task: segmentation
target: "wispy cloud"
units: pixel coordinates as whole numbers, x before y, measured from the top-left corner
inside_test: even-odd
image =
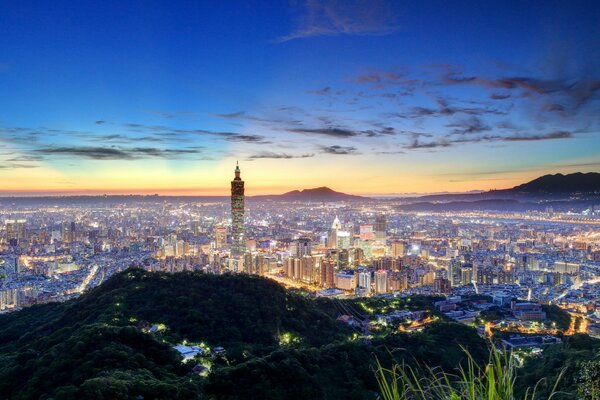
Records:
[[[296,11],[295,22],[296,28],[290,33],[273,40],[280,43],[302,38],[321,36],[356,35],[369,35],[373,36],[390,34],[398,30],[400,25],[391,1],[376,0],[305,0]]]
[[[38,168],[38,166],[37,165],[29,164],[9,163],[5,163],[7,164],[0,164],[0,169],[27,169]]]
[[[286,159],[303,158],[307,158],[314,157],[313,153],[302,154],[298,155],[294,155],[286,153],[278,153],[266,151],[250,155],[247,160],[264,159]]]
[[[451,123],[446,125],[446,127],[454,128],[451,134],[460,134],[460,135],[477,133],[490,130],[490,126],[486,125],[482,120],[476,117],[470,117],[470,118]]]
[[[485,142],[528,142],[554,140],[567,139],[574,138],[573,132],[564,131],[554,131],[540,134],[528,134],[524,133],[505,136],[501,135],[486,135],[464,136],[457,138],[452,138],[446,137],[428,141],[422,141],[418,137],[414,137],[412,141],[405,145],[405,149],[413,150],[418,149],[430,149],[443,148],[453,146]]]
[[[443,82],[447,84],[466,84],[477,85],[491,89],[503,89],[509,91],[520,90],[526,95],[549,96],[562,96],[571,102],[571,106],[575,109],[598,97],[600,93],[600,79],[547,79],[524,76],[502,77],[489,79],[477,76],[468,76],[452,73],[448,73],[443,78]],[[501,99],[502,95],[492,94],[492,99]]]
[[[562,131],[556,131],[544,134],[537,134],[517,136],[508,136],[501,139],[504,141],[510,142],[513,141],[536,141],[545,140],[568,139],[573,137],[572,132]]]
[[[352,146],[347,146],[334,145],[330,146],[322,146],[321,148],[323,153],[337,155],[352,155],[359,154],[356,147]]]
[[[364,136],[369,137],[385,136],[394,135],[396,132],[393,127],[386,127],[374,129],[360,130],[354,130],[338,127],[325,127],[323,128],[299,128],[287,129],[291,132],[311,135],[315,135],[339,138],[348,138]]]
[[[147,147],[124,148],[110,147],[67,146],[62,147],[46,147],[33,150],[40,155],[50,157],[63,157],[72,158],[72,157],[96,160],[134,160],[144,158],[159,158],[170,159],[179,158],[183,156],[199,154],[201,150],[193,148],[175,149],[163,149]]]

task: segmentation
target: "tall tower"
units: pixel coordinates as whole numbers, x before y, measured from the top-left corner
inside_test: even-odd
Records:
[[[244,230],[244,181],[241,179],[239,165],[236,164],[235,177],[233,181],[231,181],[231,205],[232,227],[232,241],[231,256],[235,258],[241,257],[245,253]]]

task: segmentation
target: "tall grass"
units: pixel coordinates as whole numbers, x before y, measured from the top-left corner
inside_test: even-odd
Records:
[[[463,349],[466,355],[466,365],[461,365],[454,374],[445,372],[440,369],[427,366],[423,367],[413,367],[404,363],[393,365],[391,369],[386,369],[377,361],[376,377],[380,388],[380,399],[385,400],[544,400],[536,396],[537,388],[541,381],[533,387],[528,389],[524,397],[517,399],[514,392],[517,368],[509,352],[500,352],[492,345],[488,362],[484,367],[480,367],[467,350]],[[554,385],[550,395],[545,399],[549,400],[559,393],[555,390],[562,376],[562,372]]]

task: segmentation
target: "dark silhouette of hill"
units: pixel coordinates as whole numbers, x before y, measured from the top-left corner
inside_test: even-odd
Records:
[[[307,202],[326,202],[347,201],[366,200],[370,200],[369,198],[365,197],[347,194],[335,191],[327,187],[320,187],[316,188],[292,191],[279,195],[274,195],[254,196],[250,199],[259,200],[286,201],[294,202],[292,201]]]
[[[172,274],[147,272],[137,269],[130,269],[112,277],[105,283],[78,298],[67,302],[33,306],[20,311],[0,316],[0,397],[4,399],[218,399],[330,399],[335,398],[354,399],[375,398],[377,383],[373,373],[376,356],[384,366],[400,362],[425,362],[452,371],[465,356],[460,346],[467,346],[474,357],[482,363],[487,359],[487,348],[474,329],[460,324],[443,322],[430,325],[422,333],[394,333],[374,337],[367,342],[352,339],[356,331],[337,321],[339,300],[320,299],[312,300],[284,289],[272,280],[246,275],[210,275],[194,272]],[[184,340],[207,343],[211,348],[224,345],[227,355],[211,358],[211,374],[206,378],[190,372],[197,361],[183,362],[172,346]],[[299,339],[292,346],[279,341],[283,334],[290,334]],[[161,323],[166,329],[151,333],[145,327]],[[431,299],[417,297],[413,301],[431,305]]]
[[[593,173],[595,172],[585,173],[579,172],[565,175],[561,174],[562,173],[545,175],[523,184],[508,190],[517,193],[527,193],[538,194],[542,193],[553,194],[594,193],[600,193],[600,173]]]
[[[600,200],[600,173],[582,173],[546,175],[509,189],[495,190],[479,193],[446,194],[430,195],[413,198],[405,199],[405,203],[397,208],[406,211],[458,211],[479,210],[502,211],[542,211],[551,206],[556,211],[580,211]]]
[[[591,172],[589,173],[582,173],[581,172],[564,175],[559,173],[553,175],[551,174],[540,177],[526,183],[508,189],[494,190],[478,193],[440,194],[429,195],[412,198],[413,202],[428,201],[467,201],[516,198],[520,197],[547,198],[563,197],[572,194],[584,194],[592,196],[600,196],[600,173]]]

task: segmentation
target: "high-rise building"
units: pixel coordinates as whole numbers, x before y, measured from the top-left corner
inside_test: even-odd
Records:
[[[393,257],[400,257],[404,256],[405,249],[404,242],[398,241],[396,241],[392,243],[391,251]]]
[[[236,165],[234,180],[231,181],[231,206],[232,228],[232,239],[231,256],[237,258],[241,257],[245,252],[244,229],[244,182],[241,178],[239,165]]]
[[[8,243],[12,245],[17,245],[21,241],[26,239],[26,231],[25,227],[26,221],[24,220],[5,220],[6,232],[6,238]]]
[[[359,234],[360,240],[366,241],[375,239],[374,238],[373,229],[373,225],[367,224],[361,224],[359,228]]]
[[[227,243],[227,227],[225,226],[214,226],[213,229],[214,234],[215,246],[217,249],[221,249],[226,247]]]
[[[341,224],[337,216],[336,216],[332,224],[332,226],[329,232],[328,236],[327,247],[330,248],[337,248],[337,235],[338,231],[342,228]]]
[[[377,294],[386,293],[388,290],[388,274],[386,270],[379,270],[375,272],[375,290]]]
[[[375,240],[381,241],[385,241],[387,235],[386,230],[387,232],[387,225],[386,216],[384,215],[380,215],[376,217],[374,225],[374,232]]]
[[[363,270],[358,273],[358,286],[365,289],[365,293],[368,294],[371,292],[371,272],[367,270]]]
[[[75,241],[75,222],[63,222],[61,225],[61,238],[63,242],[65,242],[69,243]]]
[[[308,238],[301,238],[294,240],[291,244],[290,248],[290,252],[293,257],[302,257],[307,255],[311,255],[311,240]]]

